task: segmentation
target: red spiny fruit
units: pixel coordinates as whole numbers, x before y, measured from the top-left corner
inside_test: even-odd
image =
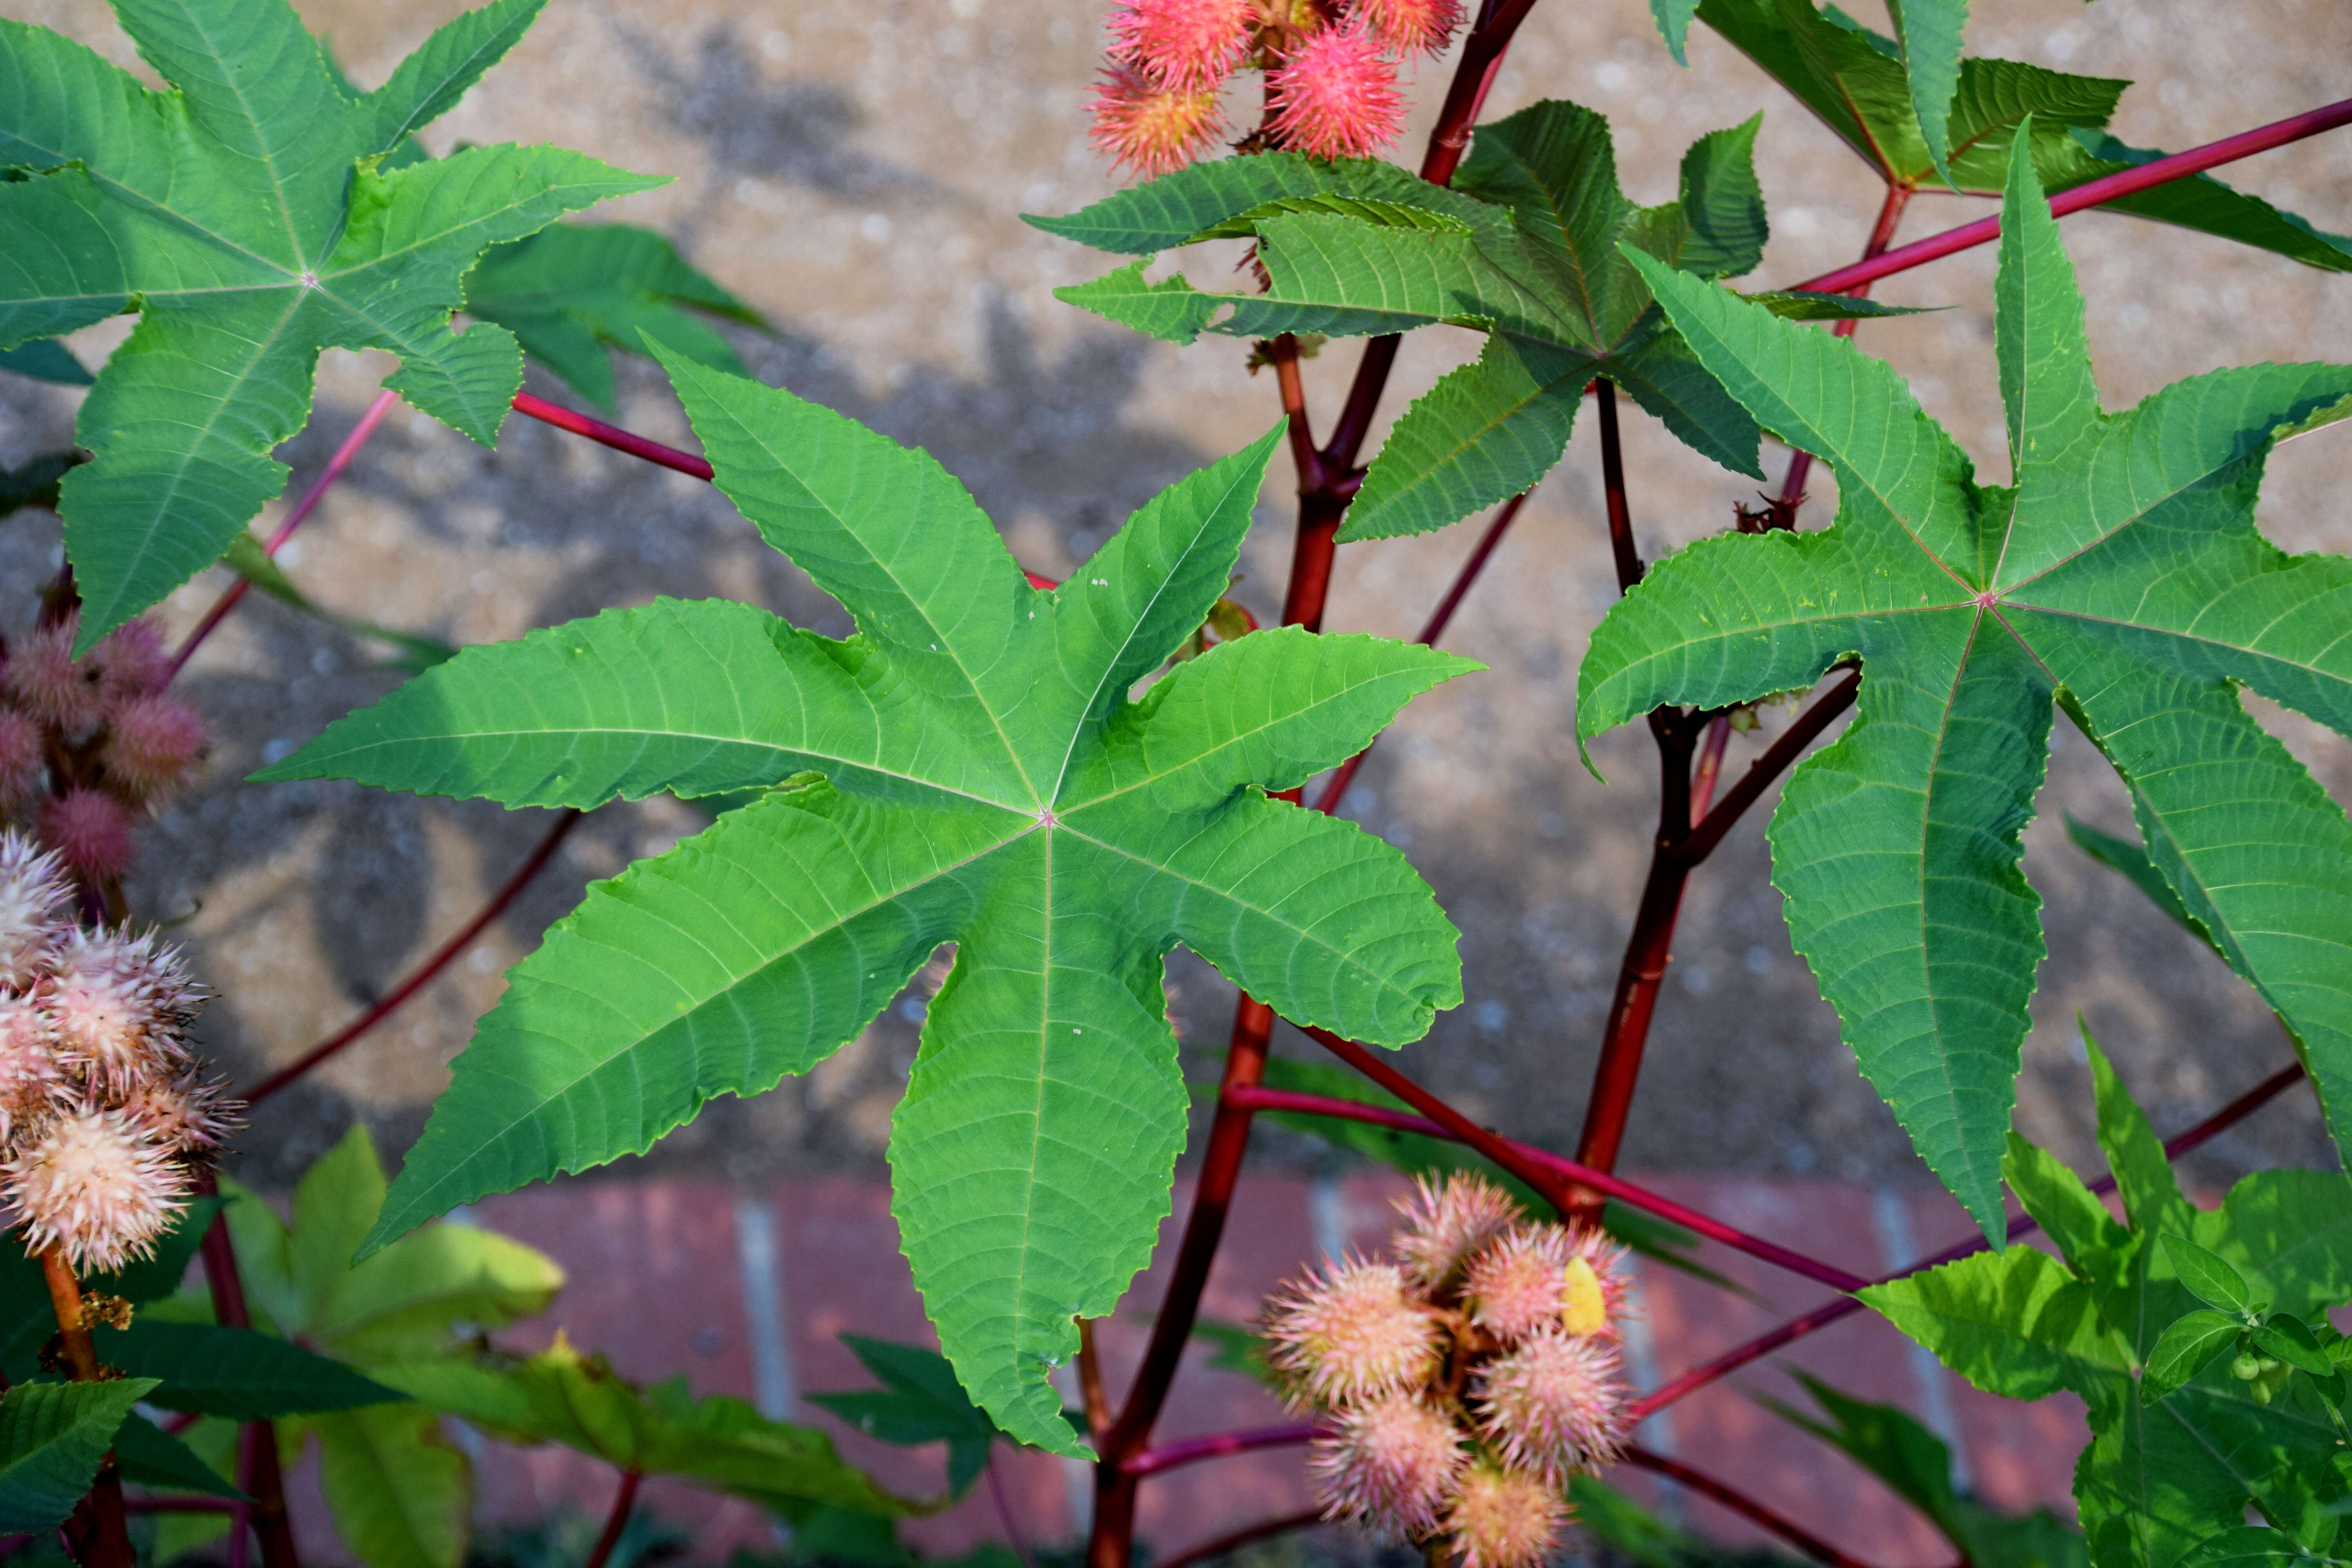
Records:
[[[60,625],[38,627],[26,634],[10,651],[0,681],[12,703],[41,723],[56,728],[73,742],[82,741],[102,714],[105,698],[100,672],[87,660],[77,663],[70,654],[75,627],[71,620]]]
[[[120,876],[136,858],[132,833],[134,819],[130,807],[96,789],[79,788],[44,802],[37,817],[41,836],[76,873],[95,883]]]
[[[243,1103],[226,1096],[225,1080],[206,1081],[192,1068],[169,1082],[148,1080],[134,1088],[122,1102],[121,1109],[154,1142],[183,1155],[210,1154],[222,1149],[231,1132],[243,1124]]]
[[[1402,58],[1422,51],[1433,55],[1443,52],[1465,15],[1461,0],[1357,0],[1351,9],[1382,48]]]
[[[1096,86],[1091,109],[1090,144],[1148,178],[1183,167],[1216,141],[1224,125],[1215,89],[1185,89],[1159,86],[1133,70],[1114,68]]]
[[[188,705],[170,696],[150,694],[132,698],[112,712],[100,754],[108,783],[142,801],[182,781],[205,751],[206,732],[203,719]]]
[[[1444,1523],[1463,1568],[1533,1568],[1556,1548],[1569,1510],[1558,1489],[1535,1475],[1482,1461],[1466,1473]]]
[[[1625,1416],[1630,1393],[1622,1378],[1615,1347],[1597,1338],[1575,1337],[1555,1328],[1534,1332],[1517,1349],[1481,1369],[1475,1396],[1482,1431],[1508,1462],[1559,1484],[1574,1469],[1597,1468],[1617,1458],[1627,1429]]]
[[[84,1107],[51,1118],[38,1134],[0,1169],[5,1198],[24,1228],[29,1250],[61,1246],[75,1268],[110,1270],[152,1253],[154,1242],[183,1209],[191,1181],[188,1172],[121,1111]]]
[[[42,727],[30,716],[15,709],[0,707],[0,814],[23,808],[37,800],[45,791],[48,775]]]
[[[167,1080],[180,1073],[189,1060],[184,1033],[197,1001],[175,949],[160,946],[152,934],[131,937],[119,931],[75,931],[68,934],[60,947],[52,977],[40,993],[39,1001],[53,1027],[61,1058],[114,1098],[127,1095],[140,1084]]]
[[[1121,0],[1109,17],[1109,59],[1154,83],[1181,92],[1214,91],[1239,65],[1249,45],[1255,10],[1251,0]]]
[[[1558,1226],[1523,1225],[1472,1259],[1465,1271],[1462,1298],[1474,1323],[1504,1344],[1514,1344],[1537,1330],[1559,1324],[1568,1299],[1568,1268],[1580,1255],[1568,1233]]]
[[[1267,1302],[1264,1323],[1273,1365],[1298,1382],[1307,1398],[1323,1403],[1350,1402],[1426,1383],[1439,1364],[1438,1328],[1426,1310],[1407,1296],[1404,1277],[1396,1267],[1350,1258],[1329,1265],[1285,1288]]]
[[[1507,1233],[1526,1217],[1517,1204],[1497,1187],[1476,1173],[1459,1173],[1440,1180],[1425,1175],[1417,1178],[1414,1194],[1397,1202],[1402,1226],[1391,1243],[1414,1285],[1435,1291],[1454,1280],[1472,1256]]]
[[[1435,1529],[1451,1488],[1468,1460],[1462,1436],[1450,1418],[1412,1392],[1386,1396],[1344,1414],[1333,1434],[1316,1439],[1308,1464],[1328,1518],[1356,1520],[1389,1534],[1417,1535]]]
[[[160,692],[170,679],[170,659],[162,630],[152,622],[141,617],[125,623],[103,637],[82,662],[93,672],[109,706]]]
[[[0,834],[0,989],[19,993],[29,991],[44,971],[62,931],[58,919],[71,898],[60,859],[54,852],[43,853],[29,837],[12,831]]]
[[[1359,19],[1325,28],[1304,39],[1291,55],[1266,77],[1274,113],[1267,127],[1281,146],[1314,156],[1331,159],[1366,156],[1394,141],[1402,128],[1404,102],[1394,68],[1362,21]]]
[[[62,1084],[62,1075],[55,1054],[52,1027],[32,997],[0,994],[0,1146],[10,1142],[51,1108]]]

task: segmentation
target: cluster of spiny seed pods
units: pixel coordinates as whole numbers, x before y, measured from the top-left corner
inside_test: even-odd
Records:
[[[26,822],[89,888],[120,877],[134,858],[133,829],[141,816],[188,776],[206,749],[205,725],[192,707],[165,693],[172,668],[159,631],[149,621],[132,620],[113,631],[80,659],[72,657],[79,616],[69,613],[43,621],[15,641],[0,645],[0,818]]]
[[[216,1155],[239,1108],[203,1077],[186,1032],[200,1002],[178,952],[152,935],[116,929],[84,930],[65,918],[72,900],[61,858],[16,831],[0,832],[0,1196],[33,1253],[58,1250],[76,1269],[111,1270],[147,1254],[184,1207],[198,1166]]]
[[[1530,1568],[1553,1550],[1570,1516],[1564,1491],[1570,1475],[1614,1461],[1625,1438],[1631,1394],[1621,1374],[1618,1349],[1626,1289],[1622,1249],[1596,1231],[1531,1221],[1507,1194],[1476,1175],[1458,1174],[1436,1184],[1424,1179],[1404,1202],[1389,1262],[1349,1258],[1325,1265],[1270,1298],[1262,1319],[1270,1357],[1295,1404],[1320,1412],[1328,1430],[1315,1444],[1311,1465],[1327,1515],[1427,1544],[1448,1542],[1465,1568]]]
[[[1228,79],[1245,68],[1264,73],[1265,116],[1244,147],[1279,147],[1326,158],[1368,155],[1395,141],[1405,112],[1398,61],[1444,50],[1464,16],[1461,0],[1118,0],[1109,22],[1107,68],[1092,105],[1094,145],[1148,177],[1181,168],[1215,143],[1227,126],[1219,97]]]

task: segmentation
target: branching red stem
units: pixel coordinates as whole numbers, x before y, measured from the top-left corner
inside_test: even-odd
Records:
[[[499,918],[551,860],[583,815],[579,810],[566,808],[523,864],[472,919],[389,993],[358,1018],[238,1096],[251,1105],[259,1103],[372,1031],[454,962],[492,921]]]
[[[1602,377],[1592,382],[1601,454],[1605,507],[1613,562],[1622,594],[1629,591],[1645,574],[1634,543],[1622,447],[1615,388],[1612,381]]]
[[[261,548],[266,557],[274,558],[291,535],[313,512],[328,490],[355,458],[399,398],[387,388],[377,395],[313,481]],[[194,652],[250,590],[251,583],[240,577],[215,601],[173,655],[165,679],[174,679]]]
[[[1674,855],[1694,865],[1706,858],[1736,823],[1781,773],[1790,768],[1819,736],[1854,703],[1861,680],[1860,670],[1852,670],[1827,689],[1782,732],[1724,796],[1674,848]]]
[[[1213,1435],[1161,1445],[1129,1456],[1120,1466],[1129,1476],[1139,1478],[1193,1463],[1260,1449],[1305,1445],[1318,1436],[1320,1429],[1312,1424],[1288,1424]]]
[[[605,1568],[614,1551],[626,1528],[642,1479],[641,1472],[635,1469],[623,1469],[606,1521],[583,1568]]]
[[[232,1563],[243,1563],[248,1527],[259,1539],[265,1568],[300,1568],[285,1499],[282,1473],[273,1423],[263,1421],[244,1425],[239,1433],[238,1486],[253,1501],[234,1504],[229,1548]],[[216,1322],[229,1327],[250,1328],[251,1321],[225,1211],[215,1214],[201,1244],[200,1256]],[[196,1188],[206,1196],[217,1193],[217,1184],[210,1168],[200,1170]]]
[[[1394,1126],[1464,1142],[1529,1184],[1564,1211],[1584,1206],[1583,1188],[1616,1198],[1784,1269],[1842,1290],[1859,1289],[1872,1281],[1745,1232],[1603,1171],[1501,1136],[1484,1128],[1361,1047],[1327,1030],[1310,1026],[1305,1032],[1375,1083],[1424,1112],[1427,1121],[1349,1101],[1256,1088],[1241,1097],[1260,1109],[1283,1109]]]
[[[1870,1568],[1865,1564],[1766,1506],[1722,1482],[1675,1459],[1636,1447],[1630,1447],[1623,1456],[1628,1463],[1661,1474],[1736,1512],[1832,1568]]]
[[[705,459],[576,412],[526,393],[517,394],[510,405],[516,412],[672,469],[710,482],[715,472]]]

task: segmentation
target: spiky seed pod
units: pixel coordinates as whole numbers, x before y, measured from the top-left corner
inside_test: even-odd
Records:
[[[1558,1489],[1532,1474],[1483,1461],[1472,1467],[1463,1478],[1444,1523],[1463,1568],[1533,1568],[1556,1548],[1569,1510]]]
[[[1462,1297],[1475,1324],[1506,1345],[1514,1344],[1538,1329],[1558,1324],[1568,1296],[1567,1266],[1580,1254],[1568,1232],[1557,1226],[1524,1224],[1473,1258],[1465,1269]]]
[[[38,1136],[0,1167],[0,1190],[23,1226],[31,1251],[60,1244],[75,1268],[110,1270],[152,1254],[153,1244],[183,1209],[191,1181],[188,1172],[121,1111],[82,1106],[49,1119]]]
[[[58,728],[69,741],[79,742],[96,726],[105,704],[101,672],[88,661],[74,661],[71,652],[75,624],[70,620],[63,625],[36,627],[10,647],[5,669],[0,669],[0,685],[13,704],[43,724]]]
[[[52,1027],[34,997],[0,993],[0,1147],[12,1143],[51,1109],[63,1085],[63,1076],[55,1051]]]
[[[1306,1397],[1325,1404],[1350,1403],[1427,1382],[1437,1370],[1440,1352],[1438,1328],[1426,1310],[1408,1298],[1402,1272],[1393,1266],[1365,1261],[1350,1256],[1287,1286],[1267,1302],[1263,1324],[1274,1366],[1297,1381]]]
[[[1561,1485],[1571,1470],[1599,1467],[1618,1458],[1627,1429],[1625,1415],[1630,1395],[1622,1377],[1616,1348],[1602,1340],[1572,1336],[1556,1328],[1534,1332],[1519,1347],[1480,1370],[1475,1398],[1482,1431],[1509,1463]]]
[[[20,810],[37,801],[45,791],[47,774],[43,730],[29,715],[14,709],[0,707],[0,813]]]
[[[1374,40],[1383,49],[1401,58],[1418,52],[1434,55],[1443,52],[1465,16],[1461,0],[1356,0],[1350,11],[1362,21]]]
[[[37,819],[40,837],[56,848],[68,868],[94,883],[121,876],[136,858],[132,833],[136,822],[130,808],[102,791],[80,787],[43,802]]]
[[[1450,1489],[1468,1461],[1462,1435],[1447,1416],[1412,1393],[1399,1393],[1346,1412],[1334,1433],[1315,1440],[1308,1465],[1328,1519],[1359,1521],[1388,1534],[1414,1535],[1434,1529]]]
[[[235,1130],[243,1125],[244,1103],[227,1096],[226,1080],[206,1081],[192,1068],[169,1081],[145,1081],[132,1088],[120,1108],[151,1140],[180,1155],[202,1155],[219,1151]]]
[[[183,781],[205,751],[206,729],[201,717],[189,705],[165,695],[142,695],[127,701],[110,714],[100,756],[109,783],[134,800],[144,800]]]
[[[161,692],[170,680],[170,658],[161,628],[150,619],[139,618],[126,622],[102,638],[83,662],[93,672],[107,708]]]
[[[120,930],[69,933],[59,946],[52,978],[40,993],[40,1003],[54,1029],[60,1058],[118,1099],[142,1082],[163,1081],[177,1075],[189,1062],[183,1032],[194,1009],[197,998],[176,950],[159,944],[152,932],[135,936]]]
[[[1454,1279],[1472,1256],[1508,1232],[1526,1217],[1517,1204],[1496,1185],[1476,1173],[1458,1173],[1436,1181],[1426,1175],[1417,1177],[1414,1194],[1397,1202],[1402,1226],[1391,1243],[1412,1282],[1424,1289],[1439,1290]]]
[[[1239,66],[1248,47],[1255,11],[1252,0],[1120,0],[1108,22],[1110,60],[1151,82],[1180,92],[1214,91]]]
[[[62,928],[58,919],[71,898],[59,856],[42,852],[33,839],[20,832],[0,832],[0,989],[19,993],[29,990],[44,971]]]
[[[1267,127],[1281,146],[1314,156],[1331,159],[1367,156],[1393,142],[1402,129],[1404,104],[1394,65],[1381,55],[1380,47],[1360,19],[1327,27],[1308,37],[1266,79],[1274,111]]]
[[[1113,68],[1097,84],[1089,110],[1093,123],[1088,140],[1095,148],[1148,178],[1185,166],[1215,141],[1224,126],[1215,89],[1181,89],[1159,86],[1133,70]]]

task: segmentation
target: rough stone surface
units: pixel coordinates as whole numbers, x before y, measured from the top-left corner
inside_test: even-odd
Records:
[[[1160,484],[1265,428],[1275,394],[1223,340],[1183,350],[1146,342],[1052,300],[1050,289],[1100,270],[1102,259],[1023,226],[1020,211],[1067,212],[1114,185],[1082,134],[1100,7],[1022,0],[562,0],[433,140],[561,142],[677,181],[603,215],[658,226],[776,327],[736,339],[757,372],[929,448],[969,482],[1028,565],[1059,575]],[[1416,858],[1465,931],[1469,1001],[1403,1057],[1409,1069],[1521,1137],[1572,1140],[1651,823],[1648,742],[1629,729],[1595,748],[1606,784],[1580,769],[1570,731],[1573,670],[1612,589],[1589,421],[1469,601],[1452,643],[1494,668],[1418,702],[1365,770],[1349,812]],[[177,924],[217,995],[205,1024],[212,1048],[248,1079],[353,1016],[459,924],[545,830],[545,816],[320,784],[261,788],[237,780],[394,683],[371,646],[257,601],[205,647],[188,680],[218,735],[207,776],[148,830],[136,907]],[[283,562],[333,610],[469,643],[658,595],[746,596],[835,633],[845,619],[706,488],[517,418],[495,455],[407,412],[395,414]],[[1631,1163],[1904,1181],[1925,1177],[1790,952],[1767,869],[1759,809],[1693,886],[1625,1156]],[[2276,1026],[2213,959],[2064,843],[2060,810],[2122,827],[2124,798],[2089,746],[2065,735],[2028,843],[2052,937],[2021,1089],[2021,1130],[2085,1163],[2091,1104],[2074,1018],[2084,1015],[2164,1127],[2179,1126],[2287,1059]],[[1562,0],[1538,8],[1494,88],[1491,113],[1567,95],[1612,116],[1630,193],[1661,200],[1692,137],[1766,110],[1759,147],[1776,235],[1760,279],[1791,282],[1852,258],[1876,205],[1870,176],[1815,123],[1702,27],[1685,75],[1665,58],[1641,0]],[[2135,79],[2116,130],[2137,145],[2187,146],[2339,95],[2352,14],[2329,0],[2274,0],[2222,13],[2190,0],[1982,0],[1970,34],[1978,50]],[[2111,405],[2216,364],[2352,353],[2345,280],[2182,232],[2090,214],[2066,226],[2090,298],[2090,336]],[[506,967],[597,878],[699,826],[692,811],[664,803],[599,812],[544,878],[443,981],[382,1032],[261,1113],[241,1157],[251,1179],[283,1182],[358,1115],[404,1144]],[[912,997],[806,1080],[751,1103],[722,1102],[650,1156],[664,1170],[735,1184],[875,1169],[915,1034]],[[1988,316],[1993,254],[1982,248],[1885,285],[1885,298],[1953,309],[1864,330],[1990,471],[2001,471]],[[1640,538],[1653,554],[1723,527],[1753,486],[1692,456],[1637,416],[1627,437]],[[1330,625],[1410,635],[1473,536],[1467,524],[1433,538],[1351,548],[1341,559]],[[2347,436],[2299,441],[2274,459],[2263,521],[2288,549],[2352,549],[2339,493]],[[457,0],[311,0],[303,7],[362,83],[378,80]],[[2330,228],[2352,227],[2352,142],[2342,133],[2250,162],[2231,176]],[[337,352],[322,364],[315,424],[284,453],[301,486],[355,421],[389,362]],[[2326,1157],[2308,1101],[2296,1099],[2216,1145],[2203,1173]],[[62,445],[76,397],[11,379],[0,388],[0,462]],[[58,550],[53,520],[25,515],[0,528],[0,622],[16,626]],[[1280,474],[1269,485],[1238,595],[1270,618],[1286,565],[1288,511]],[[1390,416],[1472,349],[1464,333],[1414,334],[1382,411]],[[134,59],[98,0],[15,0],[10,11]],[[686,428],[659,378],[639,364],[623,375],[625,423],[672,441]],[[1230,990],[1188,963],[1180,1005],[1203,1054],[1223,1039]],[[2340,797],[2352,794],[2352,748],[2296,720],[2276,727]],[[1307,367],[1315,406],[1327,421],[1356,354],[1340,343]],[[1906,238],[1985,210],[1948,195],[1914,204]],[[184,627],[224,584],[216,571],[173,598],[164,615]],[[1445,79],[1423,67],[1414,146]],[[93,361],[121,336],[112,322],[75,340]],[[1312,1165],[1312,1145],[1272,1137],[1275,1157]]]

